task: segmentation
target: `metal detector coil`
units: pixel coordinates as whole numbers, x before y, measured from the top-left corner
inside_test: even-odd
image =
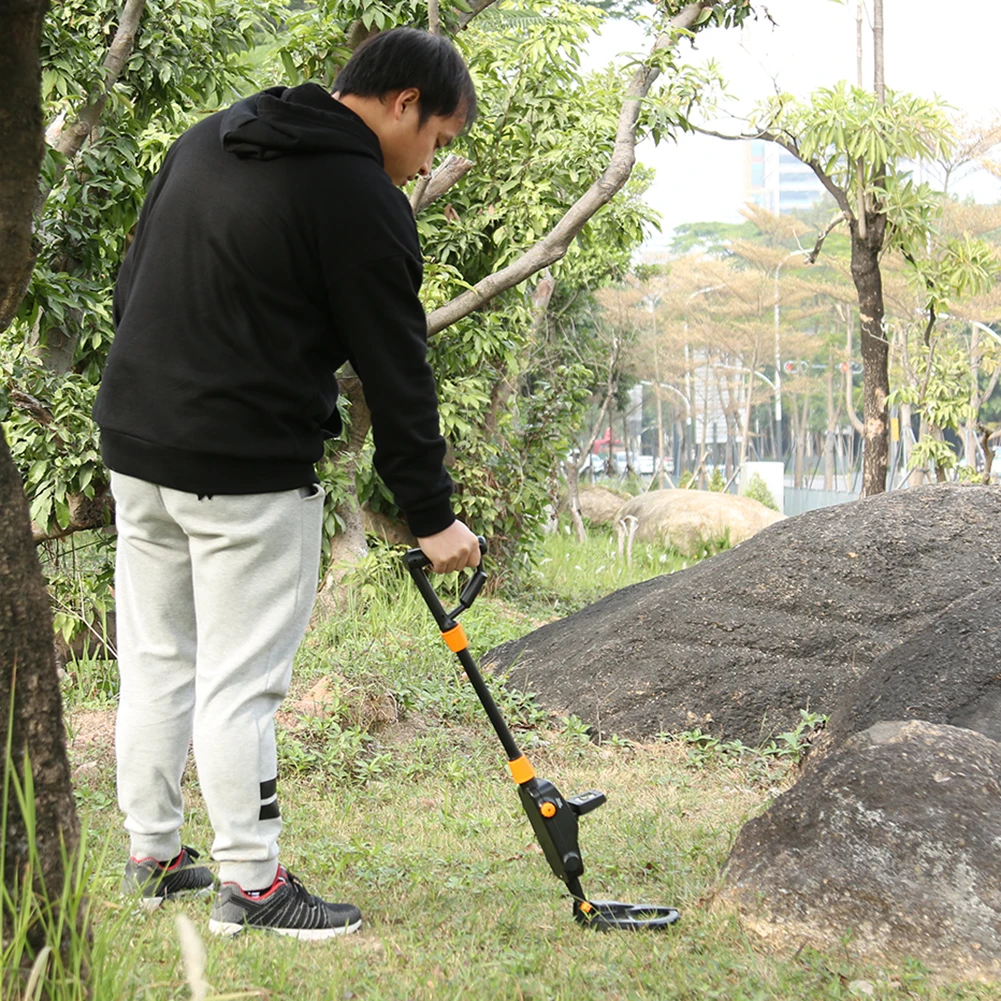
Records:
[[[552,782],[537,777],[533,767],[517,745],[468,649],[468,640],[463,628],[455,619],[470,607],[486,582],[481,560],[486,551],[486,542],[480,537],[481,562],[461,592],[458,606],[450,612],[446,611],[425,571],[431,562],[421,549],[411,549],[402,558],[437,624],[448,647],[459,659],[507,755],[509,769],[519,788],[519,796],[537,839],[553,872],[567,887],[573,902],[573,916],[579,924],[595,930],[634,930],[667,928],[677,922],[680,916],[676,908],[664,906],[633,905],[616,901],[592,901],[587,899],[580,882],[584,867],[578,837],[578,820],[607,801],[604,793],[594,790],[566,798]]]

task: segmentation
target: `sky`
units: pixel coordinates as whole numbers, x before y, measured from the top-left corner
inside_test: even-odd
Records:
[[[776,25],[762,17],[739,30],[711,29],[699,34],[694,52],[689,46],[684,61],[700,63],[716,59],[740,113],[779,88],[800,97],[841,80],[856,81],[856,3],[831,0],[764,0],[757,9],[767,8]],[[954,9],[938,0],[884,0],[885,76],[887,87],[929,98],[938,97],[976,122],[1001,117],[1001,89],[996,70],[997,46],[1001,33],[1001,5],[994,0],[972,0]],[[637,160],[655,169],[656,179],[646,198],[662,215],[665,235],[681,223],[697,221],[740,221],[744,195],[744,144],[686,133],[676,143],[641,143]],[[647,50],[650,42],[639,25],[625,21],[609,21],[589,49],[586,66],[595,68],[623,55]],[[955,186],[956,193],[983,202],[1001,201],[1001,182],[982,170],[970,173]],[[872,86],[872,38],[868,20],[864,24],[864,83]],[[666,238],[654,236],[650,242],[663,244]]]

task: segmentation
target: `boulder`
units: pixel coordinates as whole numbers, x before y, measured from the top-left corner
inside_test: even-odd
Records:
[[[999,742],[1001,739],[1001,585],[982,589],[960,599],[875,661],[868,671],[848,687],[828,723],[822,745],[825,750],[882,720],[918,719],[977,731]]]
[[[972,731],[918,721],[880,723],[850,738],[831,752],[766,811],[742,827],[726,865],[719,900],[738,907],[741,924],[775,950],[792,952],[805,945],[824,950],[845,948],[857,958],[880,963],[898,963],[906,957],[916,957],[941,979],[1001,981],[1001,744]]]
[[[724,537],[733,545],[744,542],[771,524],[783,520],[784,516],[747,497],[707,491],[674,489],[650,491],[629,500],[620,507],[616,517],[620,519],[628,515],[638,518],[635,540],[676,547],[682,555],[692,557],[702,554],[708,544],[711,552]]]
[[[618,510],[628,496],[598,485],[579,488],[579,497],[581,514],[593,524],[608,524],[614,522]]]
[[[983,588],[1001,584],[1001,487],[942,484],[898,491],[847,504],[814,511],[773,524],[743,544],[682,571],[619,590],[570,617],[549,624],[490,653],[483,661],[509,673],[512,686],[537,693],[542,704],[557,714],[575,714],[600,732],[641,739],[695,727],[754,746],[767,736],[797,726],[800,708],[829,715],[860,676],[880,657],[923,628],[951,604]]]

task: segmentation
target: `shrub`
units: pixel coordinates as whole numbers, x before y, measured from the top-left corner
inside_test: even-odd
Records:
[[[754,473],[750,479],[747,488],[744,492],[744,496],[757,501],[767,507],[773,510],[779,510],[778,505],[776,501],[764,480],[759,473]]]

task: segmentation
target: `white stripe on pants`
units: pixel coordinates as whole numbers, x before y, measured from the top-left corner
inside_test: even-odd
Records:
[[[215,834],[211,855],[220,863],[220,880],[251,889],[268,886],[275,877],[281,821],[276,809],[262,810],[262,800],[271,801],[277,772],[274,715],[288,688],[294,655],[306,629],[315,595],[319,565],[323,494],[319,487],[250,495],[218,495],[202,498],[113,472],[117,527],[116,604],[121,689],[116,732],[119,804],[126,816],[133,856],[169,859],[179,853],[183,806],[180,782],[192,737],[200,785]]]

